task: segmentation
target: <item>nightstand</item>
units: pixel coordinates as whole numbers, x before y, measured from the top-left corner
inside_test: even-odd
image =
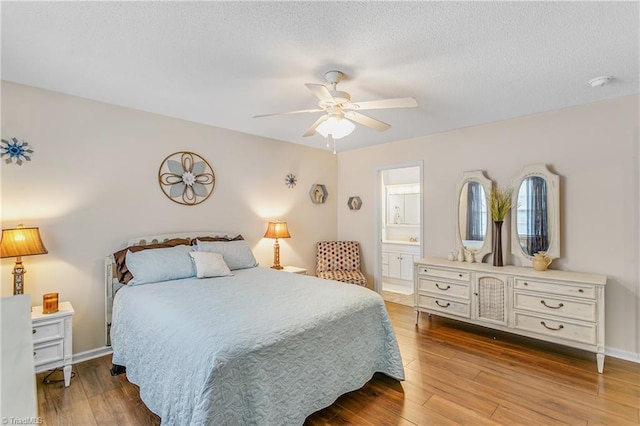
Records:
[[[36,306],[32,308],[31,316],[32,324],[33,350],[36,373],[63,367],[65,388],[70,385],[72,366],[72,318],[74,310],[70,302],[63,302],[59,304],[59,311],[51,314],[42,314],[42,306]]]
[[[302,275],[306,275],[307,273],[307,269],[302,268],[293,266],[284,266],[282,270],[283,271],[298,274]]]

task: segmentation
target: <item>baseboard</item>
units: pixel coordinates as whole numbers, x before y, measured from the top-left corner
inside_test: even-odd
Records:
[[[72,359],[74,364],[86,361],[100,357],[112,354],[112,347],[108,346],[101,347],[82,352],[73,355]]]
[[[637,363],[640,363],[640,353],[633,352],[610,348],[605,348],[605,354],[612,357],[621,359]]]

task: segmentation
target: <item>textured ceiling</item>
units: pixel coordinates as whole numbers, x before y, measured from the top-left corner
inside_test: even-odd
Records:
[[[303,83],[323,83],[324,72],[339,68],[349,77],[337,87],[350,93],[354,101],[413,96],[419,102],[419,108],[367,111],[372,116],[393,125],[390,130],[380,133],[361,126],[337,145],[339,151],[414,137],[631,94],[639,92],[639,2],[64,2],[2,2],[2,79],[192,121],[316,147],[324,147],[322,136],[301,137],[320,113],[253,119],[256,114],[314,108],[317,101]],[[603,74],[615,77],[609,85],[594,90],[586,82]]]

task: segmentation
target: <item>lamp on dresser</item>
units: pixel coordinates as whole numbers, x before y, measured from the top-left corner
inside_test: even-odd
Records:
[[[284,268],[280,265],[279,252],[279,247],[278,238],[289,238],[291,237],[288,230],[287,222],[279,221],[269,222],[267,230],[264,236],[266,238],[275,238],[274,249],[274,263],[271,268],[280,270]]]
[[[16,257],[16,261],[12,271],[13,277],[13,295],[24,294],[24,274],[27,272],[22,263],[21,257],[24,256],[47,254],[48,252],[43,243],[37,227],[26,228],[21,224],[16,228],[2,230],[2,236],[0,242],[0,258]]]

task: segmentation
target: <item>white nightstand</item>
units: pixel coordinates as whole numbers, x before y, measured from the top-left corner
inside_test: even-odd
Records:
[[[63,302],[59,304],[59,311],[51,314],[42,314],[42,306],[34,306],[31,313],[34,357],[35,367],[36,373],[54,369],[59,367],[63,367],[65,388],[70,385],[72,366],[72,318],[74,310],[70,302]]]
[[[302,268],[293,266],[284,266],[282,270],[283,271],[297,274],[306,275],[307,273],[307,269]]]

